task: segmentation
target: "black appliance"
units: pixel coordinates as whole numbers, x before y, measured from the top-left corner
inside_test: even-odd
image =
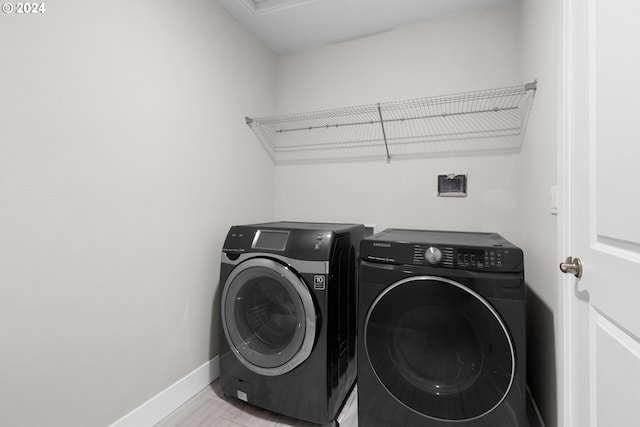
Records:
[[[222,253],[220,282],[222,291],[219,341],[221,386],[224,394],[280,414],[319,424],[337,424],[336,418],[354,384],[356,376],[356,354],[358,245],[364,234],[364,225],[290,222],[276,222],[260,224],[233,226],[228,233]]]
[[[526,388],[524,266],[522,251],[497,234],[439,231],[389,229],[362,240],[360,244],[358,366],[358,425],[369,427],[525,427],[525,406]]]

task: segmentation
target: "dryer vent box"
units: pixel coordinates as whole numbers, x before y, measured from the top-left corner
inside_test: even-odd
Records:
[[[447,174],[449,175],[438,175],[438,196],[443,197],[466,197],[467,193],[467,175]]]

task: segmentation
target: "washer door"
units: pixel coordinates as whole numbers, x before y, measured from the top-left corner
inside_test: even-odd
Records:
[[[476,419],[490,412],[504,400],[513,382],[515,367],[514,346],[505,325],[493,307],[477,293],[457,282],[440,277],[418,276],[397,282],[384,290],[373,303],[365,319],[364,346],[368,360],[379,381],[400,403],[413,411],[430,418],[448,421],[462,421]]]
[[[223,329],[228,342],[240,361],[249,369],[263,375],[273,376],[282,374],[291,370],[307,359],[312,350],[315,338],[316,322],[316,312],[310,291],[300,277],[283,264],[266,258],[253,258],[238,265],[232,272],[224,285],[221,305]]]

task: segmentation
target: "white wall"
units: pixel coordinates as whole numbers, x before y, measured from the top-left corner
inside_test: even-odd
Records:
[[[277,112],[284,114],[485,89],[522,84],[520,68],[519,7],[515,4],[408,26],[371,37],[280,56],[277,65]],[[321,220],[375,223],[379,228],[402,227],[497,231],[517,243],[521,237],[520,206],[520,158],[518,154],[446,157],[385,162],[344,163],[276,166],[275,217],[294,220]],[[437,198],[437,174],[464,173],[469,175],[468,198]]]
[[[47,3],[44,15],[1,15],[0,22],[0,208],[0,426],[97,426],[110,424],[217,354],[217,311],[212,307],[218,280],[220,248],[231,223],[271,220],[274,196],[272,164],[243,121],[248,105],[273,113],[275,56],[212,1],[112,1],[100,3],[73,0]]]
[[[523,69],[532,78],[538,78],[540,82],[530,117],[529,125],[521,154],[522,160],[522,190],[524,194],[522,211],[523,231],[522,245],[525,255],[526,280],[529,288],[527,317],[528,331],[528,347],[527,351],[529,376],[528,384],[543,415],[547,427],[556,427],[558,423],[558,407],[557,380],[562,374],[557,371],[555,337],[563,336],[558,332],[563,323],[557,316],[559,304],[558,293],[558,264],[562,258],[557,252],[557,217],[550,214],[550,187],[557,184],[558,122],[558,93],[561,2],[553,0],[522,0],[522,49]]]

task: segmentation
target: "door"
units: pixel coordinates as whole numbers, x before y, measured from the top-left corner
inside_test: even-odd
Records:
[[[293,369],[307,359],[313,348],[316,332],[316,312],[310,290],[301,278],[285,265],[271,259],[263,258],[254,258],[243,262],[236,266],[224,284],[221,302],[223,330],[230,347],[241,363],[251,370],[260,374],[270,376],[280,375]]]
[[[384,388],[402,405],[419,414],[429,418],[447,421],[461,421],[479,418],[493,411],[505,398],[513,384],[515,371],[515,354],[514,343],[502,318],[484,298],[469,288],[453,280],[430,276],[416,276],[401,280],[387,287],[371,304],[364,323],[364,348],[369,365]],[[513,419],[505,425],[517,425]]]
[[[638,54],[640,3],[636,0],[565,0],[561,125],[562,141],[560,178],[565,210],[561,211],[561,249],[564,256],[580,257],[583,264],[582,278],[567,274],[562,276],[561,285],[565,339],[560,339],[561,350],[564,372],[560,406],[564,412],[561,417],[561,425],[573,427],[598,426],[602,427],[638,425],[638,386],[640,382],[640,224],[639,190],[640,130],[636,125],[640,117],[638,102],[640,98],[640,58]]]

